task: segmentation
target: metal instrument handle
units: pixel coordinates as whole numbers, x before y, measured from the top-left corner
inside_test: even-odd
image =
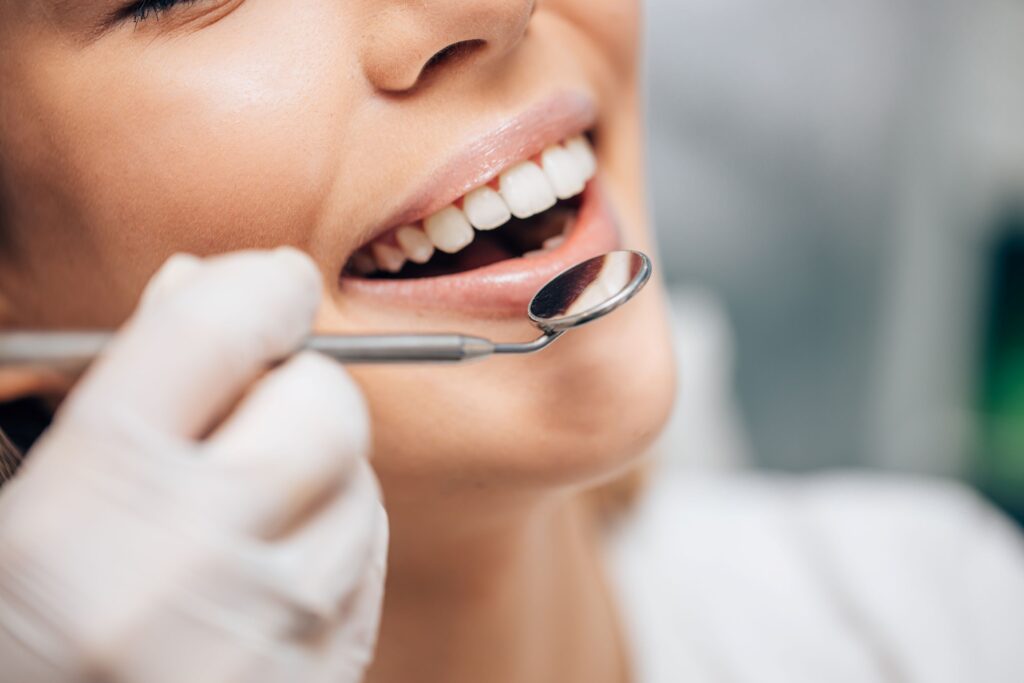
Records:
[[[545,334],[533,342],[514,344],[497,344],[479,337],[453,334],[397,335],[318,335],[310,337],[301,348],[319,352],[344,363],[454,363],[489,356],[496,353],[509,354],[531,353],[544,348],[561,334]],[[114,336],[108,332],[79,332],[25,331],[0,333],[0,367],[23,366],[40,366],[72,372],[84,369],[99,355]]]

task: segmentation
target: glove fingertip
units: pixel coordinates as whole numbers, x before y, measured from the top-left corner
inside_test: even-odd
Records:
[[[174,254],[166,261],[152,278],[142,294],[140,308],[150,307],[156,301],[176,289],[184,282],[188,280],[200,269],[202,262],[200,258],[191,254],[178,252]]]
[[[291,246],[284,246],[276,249],[273,253],[274,258],[285,267],[293,270],[297,278],[299,278],[315,292],[317,300],[322,292],[322,278],[318,268],[310,256],[304,252]]]

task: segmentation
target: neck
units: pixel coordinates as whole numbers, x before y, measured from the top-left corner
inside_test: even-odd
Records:
[[[529,683],[583,681],[590,683],[621,683],[627,679],[617,621],[600,568],[598,531],[578,496],[550,502],[470,534],[456,537],[422,529],[422,522],[392,511],[392,551],[377,658],[367,677],[367,683],[423,682],[466,683]]]

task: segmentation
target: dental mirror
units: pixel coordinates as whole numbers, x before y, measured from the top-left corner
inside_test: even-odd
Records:
[[[651,261],[645,254],[634,251],[614,251],[582,262],[557,275],[537,292],[528,307],[528,317],[544,334],[534,341],[521,343],[497,343],[483,338],[456,334],[376,335],[315,335],[306,340],[302,348],[320,352],[344,363],[457,362],[499,354],[526,354],[542,350],[567,331],[607,315],[633,298],[649,281],[652,271]],[[101,352],[112,336],[110,332],[16,331],[0,333],[0,367],[29,366],[52,368],[67,372],[81,371]]]
[[[652,270],[650,259],[642,253],[631,251],[615,251],[583,262],[565,271],[547,283],[534,297],[528,309],[530,319],[544,331],[551,334],[564,332],[604,316],[621,306],[638,293],[649,280]]]

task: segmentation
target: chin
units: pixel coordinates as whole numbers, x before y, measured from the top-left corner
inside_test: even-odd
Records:
[[[470,491],[485,494],[556,491],[596,484],[613,477],[638,462],[662,428],[673,404],[675,373],[660,283],[652,283],[637,299],[605,319],[569,333],[547,349],[531,356],[494,358],[457,367],[364,367],[351,370],[366,392],[373,418],[374,464],[389,497],[411,491],[428,496]]]

